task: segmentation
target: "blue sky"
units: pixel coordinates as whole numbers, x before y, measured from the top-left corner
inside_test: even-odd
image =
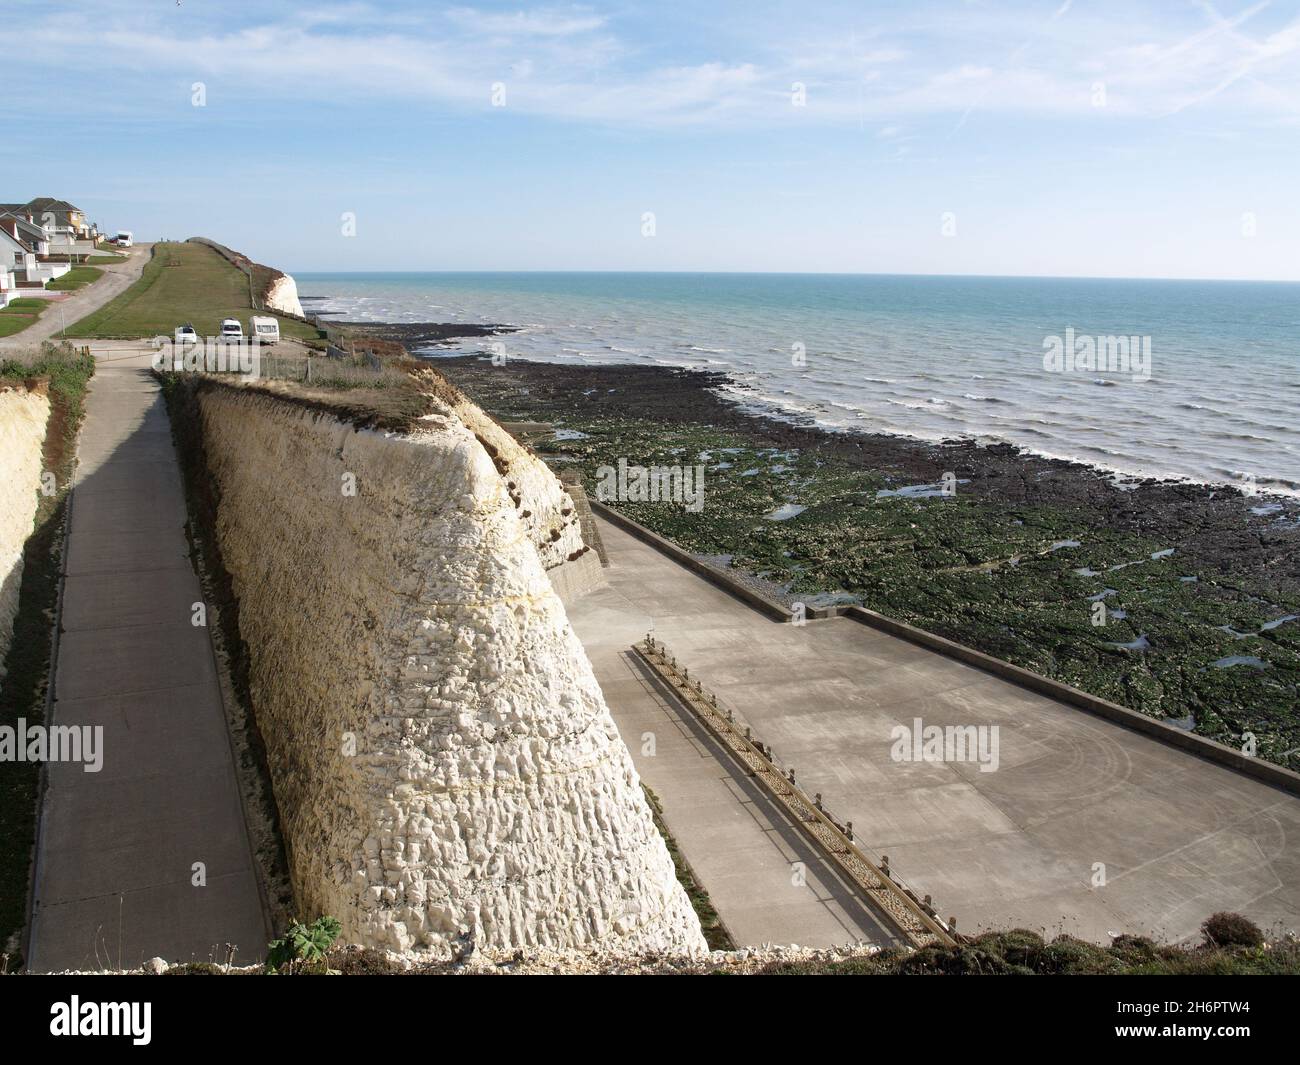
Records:
[[[104,226],[134,229],[139,239],[208,235],[286,270],[575,269],[821,271],[1300,279],[1300,2],[1116,2],[596,3],[579,5],[229,2],[5,0],[8,24],[24,28],[7,66],[0,201],[52,194],[77,202]],[[642,236],[644,213],[654,212],[654,236]],[[344,236],[343,214],[355,214],[355,236]]]

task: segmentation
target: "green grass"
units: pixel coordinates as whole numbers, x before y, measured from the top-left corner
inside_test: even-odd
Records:
[[[93,266],[85,266],[79,265],[73,267],[68,273],[49,282],[46,289],[54,291],[70,291],[78,289],[99,279],[102,275],[103,271]]]
[[[188,243],[158,243],[139,281],[103,307],[68,328],[68,337],[147,337],[172,334],[175,327],[189,321],[202,336],[217,335],[222,318],[236,317],[246,326],[252,312],[247,276],[207,245]],[[289,318],[279,318],[282,336],[306,339],[317,336],[315,328]]]
[[[91,266],[109,265],[126,261],[127,256],[114,254],[106,254],[92,255],[87,258],[86,263]]]
[[[82,417],[85,389],[94,369],[93,357],[76,355],[70,345],[46,344],[36,354],[0,361],[0,382],[47,378],[51,407],[44,449],[44,466],[55,474],[59,490],[51,497],[40,496],[32,533],[24,547],[24,564],[12,639],[5,662],[6,674],[0,685],[0,723],[12,726],[20,716],[33,724],[43,722],[51,647],[51,615],[57,597],[66,496],[74,462],[76,434]],[[26,762],[0,762],[0,950],[8,952],[25,922],[29,867],[34,836],[40,766]],[[9,970],[18,968],[11,957]]]
[[[48,301],[30,298],[18,298],[11,302],[6,308],[0,309],[0,338],[16,335],[30,326],[48,305]]]

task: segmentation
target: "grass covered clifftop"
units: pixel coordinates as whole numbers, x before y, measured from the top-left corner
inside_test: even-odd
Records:
[[[171,336],[177,325],[190,322],[201,335],[217,335],[223,317],[236,317],[246,325],[249,315],[271,313],[254,307],[248,275],[211,246],[193,242],[177,243],[165,242],[154,245],[152,258],[135,284],[96,311],[67,328],[68,337],[128,337]],[[316,328],[292,318],[277,315],[282,335],[307,340],[317,338]]]

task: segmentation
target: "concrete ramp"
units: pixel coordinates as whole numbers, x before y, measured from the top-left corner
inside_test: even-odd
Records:
[[[1266,929],[1300,924],[1300,798],[912,643],[842,618],[798,626],[773,622],[608,521],[599,520],[610,584],[569,607],[569,616],[593,660],[613,714],[635,754],[641,733],[654,730],[618,656],[652,628],[692,674],[736,710],[797,774],[805,791],[820,792],[839,816],[852,820],[865,847],[889,856],[894,869],[914,890],[932,895],[942,914],[958,916],[958,931],[1021,926],[1106,942],[1111,932],[1143,933],[1174,941],[1195,935],[1202,919],[1221,909],[1241,911]],[[793,899],[789,880],[766,874],[710,880],[710,850],[718,845],[710,826],[738,816],[716,791],[709,810],[697,808],[707,770],[642,755],[637,768],[659,794],[670,827],[728,923],[730,905],[751,914],[764,907],[777,921]],[[922,761],[896,758],[895,728],[911,729],[918,718],[924,726],[998,728],[998,765],[987,771],[975,760]],[[767,939],[790,941],[770,921],[762,926]],[[789,928],[810,926],[802,917]]]

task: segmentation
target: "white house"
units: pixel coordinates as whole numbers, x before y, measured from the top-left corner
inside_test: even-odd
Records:
[[[50,281],[67,273],[72,268],[67,262],[42,262],[40,257],[49,255],[49,236],[43,227],[13,214],[0,215],[0,265],[9,269],[15,275],[17,287],[43,287]]]
[[[0,308],[6,307],[15,297],[15,290],[16,286],[14,274],[10,268],[0,262]]]

